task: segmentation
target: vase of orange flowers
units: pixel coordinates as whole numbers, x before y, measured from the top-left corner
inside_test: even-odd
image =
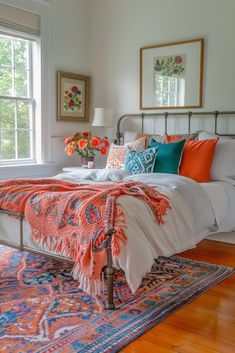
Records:
[[[103,155],[107,153],[109,145],[108,137],[104,137],[102,138],[98,136],[92,134],[92,132],[77,132],[74,136],[70,136],[65,139],[65,145],[66,143],[65,151],[68,156],[73,156],[77,152],[80,157],[81,157],[81,161],[82,167],[87,168],[89,162],[93,162],[97,151]]]

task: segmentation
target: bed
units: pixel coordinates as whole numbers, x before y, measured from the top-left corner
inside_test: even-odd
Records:
[[[99,170],[85,171],[81,170],[76,173],[63,173],[57,176],[56,179],[69,181],[74,183],[87,182],[85,183],[110,182],[119,180],[140,182],[157,187],[160,192],[169,197],[172,208],[168,212],[164,225],[157,225],[150,210],[143,201],[129,196],[120,196],[118,202],[125,215],[128,225],[125,230],[128,241],[125,247],[123,246],[119,256],[112,257],[111,243],[113,230],[107,232],[107,262],[105,268],[108,286],[108,296],[107,309],[114,309],[113,296],[113,278],[114,268],[121,268],[125,273],[128,283],[133,293],[137,289],[144,274],[150,270],[155,258],[162,255],[169,256],[196,246],[197,243],[212,233],[229,232],[235,229],[235,219],[234,215],[235,203],[235,186],[226,181],[216,181],[208,183],[198,183],[188,178],[182,176],[159,173],[129,175],[124,171],[116,170]],[[8,216],[13,214],[7,210],[1,210],[0,221],[0,242],[6,245],[16,247],[22,250],[31,251],[60,259],[65,259],[39,245],[31,239],[29,226],[25,220],[23,214],[17,214],[17,219]],[[121,117],[118,123],[118,132],[117,136],[119,144],[124,135],[120,131],[121,122],[125,119]],[[215,118],[215,132],[217,132],[217,120],[220,112],[211,113]],[[144,115],[141,113],[142,133],[144,132]],[[164,113],[166,133],[168,113]],[[190,121],[192,113],[188,114],[190,132]],[[141,263],[135,260],[141,257]],[[135,214],[130,210],[135,209]]]

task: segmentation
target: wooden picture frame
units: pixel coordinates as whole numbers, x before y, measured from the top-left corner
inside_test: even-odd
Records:
[[[203,71],[204,49],[204,38],[194,39],[149,46],[140,48],[140,110],[178,109],[198,108],[202,108],[203,92]],[[174,92],[170,91],[171,81],[174,88]],[[167,87],[164,92],[163,87],[164,83]],[[167,80],[169,81],[167,86]]]
[[[57,121],[74,121],[88,123],[90,120],[90,77],[88,76],[78,74],[59,70],[57,72]]]

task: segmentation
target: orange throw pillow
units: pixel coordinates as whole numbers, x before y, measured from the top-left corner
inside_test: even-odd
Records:
[[[210,139],[212,140],[190,141],[186,141],[184,148],[179,174],[186,177],[193,179],[198,182],[209,182],[211,179],[210,169],[212,164],[216,145],[219,139]]]
[[[167,143],[175,142],[179,141],[183,139],[181,136],[173,135],[169,135],[165,134],[164,137],[164,142]]]

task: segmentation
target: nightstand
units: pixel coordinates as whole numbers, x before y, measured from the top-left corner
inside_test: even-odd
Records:
[[[99,169],[103,169],[103,167],[96,166],[95,168],[87,169],[89,168],[75,167],[65,167],[62,169],[64,173],[65,172],[74,172],[80,170],[92,170]]]
[[[63,172],[71,172],[83,169],[84,169],[86,168],[78,167],[65,167],[64,169],[63,167]]]

